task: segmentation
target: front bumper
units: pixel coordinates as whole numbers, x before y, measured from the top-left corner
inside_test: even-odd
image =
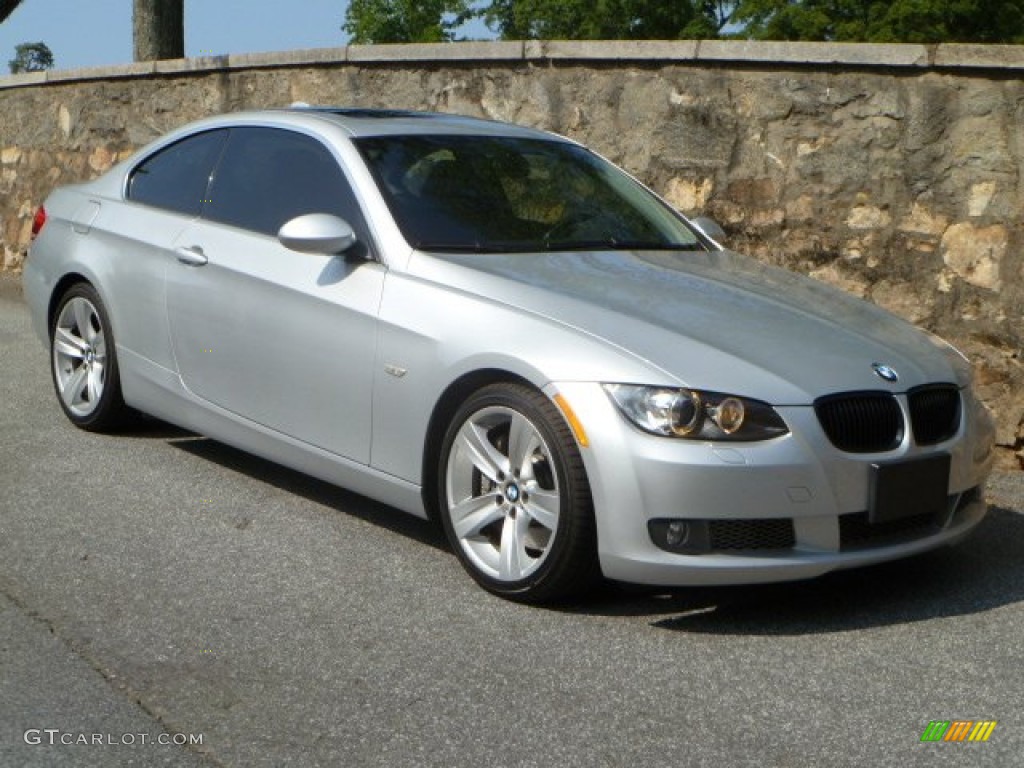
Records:
[[[594,501],[600,561],[605,577],[626,582],[668,586],[758,583],[810,578],[835,570],[899,559],[956,542],[968,534],[986,515],[983,485],[993,463],[991,419],[973,397],[965,396],[960,429],[952,439],[926,449],[915,446],[908,434],[897,449],[880,454],[851,454],[836,450],[823,432],[812,407],[777,407],[791,429],[790,435],[760,443],[710,443],[652,436],[633,428],[619,413],[598,384],[565,382],[552,385],[548,394],[562,393],[585,428],[590,445],[582,450]],[[940,452],[951,455],[947,513],[890,529],[866,526],[870,464],[916,458]],[[679,554],[656,546],[647,522],[664,519],[748,522],[753,529],[764,520],[791,528],[792,534],[783,547],[738,544],[700,554]]]

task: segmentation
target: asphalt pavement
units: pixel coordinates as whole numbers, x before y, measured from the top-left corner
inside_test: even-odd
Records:
[[[473,585],[431,524],[157,421],[128,435],[104,436],[77,431],[64,419],[51,390],[45,349],[32,334],[17,282],[0,275],[0,766],[510,766],[1024,766],[1024,662],[1024,472],[998,473],[990,486],[991,514],[971,539],[959,546],[916,559],[795,584],[670,592],[608,588],[584,602],[552,609],[525,607],[491,597]],[[921,742],[922,733],[932,720],[998,721],[987,743]]]

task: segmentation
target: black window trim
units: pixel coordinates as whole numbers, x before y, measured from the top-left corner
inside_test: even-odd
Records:
[[[203,134],[224,131],[228,135],[211,167],[204,192],[204,200],[208,198],[230,140],[232,130],[240,128],[283,130],[304,136],[316,142],[327,151],[336,163],[351,191],[359,212],[366,235],[366,260],[384,264],[377,243],[378,239],[372,219],[366,215],[368,207],[359,187],[354,181],[347,165],[333,146],[317,133],[302,126],[260,122],[208,126],[185,134],[161,143],[132,165],[124,177],[122,185],[122,201],[170,214],[231,228],[255,236],[277,240],[274,235],[207,218],[204,214],[206,203],[202,205],[198,214],[188,214],[175,210],[152,205],[132,198],[129,194],[132,178],[141,166],[160,153],[180,143]],[[356,157],[362,157],[356,149]]]

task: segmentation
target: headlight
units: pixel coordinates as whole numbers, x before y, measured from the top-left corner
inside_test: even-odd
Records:
[[[602,385],[624,416],[640,429],[654,434],[701,440],[730,441],[754,441],[770,439],[789,433],[786,424],[771,406],[763,402],[721,393],[675,388],[610,383]]]

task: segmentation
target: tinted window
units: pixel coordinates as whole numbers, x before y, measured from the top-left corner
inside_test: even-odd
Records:
[[[491,136],[453,135],[392,135],[355,140],[374,175],[405,237],[415,247],[429,250],[510,251],[621,249],[655,249],[678,250],[702,249],[699,239],[675,212],[622,171],[580,146],[560,141]]]
[[[215,130],[189,137],[161,150],[144,161],[134,169],[129,179],[128,198],[134,201],[190,215],[198,215],[205,199],[210,177],[227,135],[226,130]]]
[[[310,137],[286,130],[265,128],[233,128],[210,190],[210,200],[202,213],[205,218],[274,236],[284,223],[297,216],[308,213],[327,213],[337,215],[350,223],[361,243],[366,244],[366,229],[352,191],[337,161],[321,143]]]

